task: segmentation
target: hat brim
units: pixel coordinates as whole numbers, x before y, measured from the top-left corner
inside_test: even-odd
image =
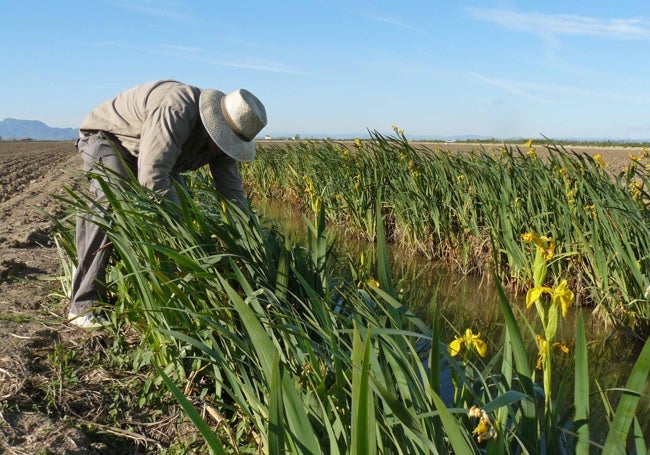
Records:
[[[222,104],[221,101],[225,94],[217,90],[211,89],[202,89],[199,99],[199,109],[202,122],[206,130],[211,138],[221,150],[229,156],[238,161],[245,162],[249,162],[253,160],[256,154],[254,142],[242,140],[228,125],[221,108]]]

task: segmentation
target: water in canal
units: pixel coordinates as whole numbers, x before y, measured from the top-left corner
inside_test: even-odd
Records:
[[[434,313],[432,305],[440,305],[441,325],[441,339],[448,342],[469,328],[475,333],[479,332],[494,353],[503,345],[504,321],[496,285],[491,278],[471,276],[455,273],[443,264],[415,255],[407,254],[393,247],[390,252],[392,279],[402,295],[401,302],[430,325]],[[624,387],[628,375],[638,355],[641,343],[624,330],[615,330],[605,325],[600,317],[594,316],[591,308],[578,308],[574,306],[560,326],[556,339],[572,349],[578,311],[583,314],[588,342],[590,377],[595,378],[590,390],[595,391],[595,380],[603,390]],[[297,238],[304,238],[305,227],[304,216],[287,206],[273,201],[257,201],[254,206],[260,214],[278,221],[287,232],[295,233]],[[518,318],[524,338],[531,340],[529,348],[532,359],[538,350],[534,343],[537,315],[534,308],[525,309],[525,291],[518,295],[511,293],[507,296]],[[363,254],[371,257],[374,244],[347,238],[342,234],[337,234],[336,251],[338,256],[356,258]],[[608,428],[601,398],[598,393],[592,392],[592,428]],[[646,389],[646,395],[640,401],[637,416],[646,434],[650,434],[650,384]],[[558,355],[555,371],[558,376],[554,382],[559,384],[568,371],[573,372],[570,354],[564,360]],[[613,390],[606,394],[615,406],[619,392]],[[526,320],[531,321],[532,328],[526,325]]]

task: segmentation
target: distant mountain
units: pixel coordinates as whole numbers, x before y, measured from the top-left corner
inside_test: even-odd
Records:
[[[7,118],[0,122],[0,138],[5,139],[22,139],[45,140],[65,140],[76,139],[78,136],[78,129],[72,128],[66,128],[50,127],[41,121],[33,120],[26,120]]]

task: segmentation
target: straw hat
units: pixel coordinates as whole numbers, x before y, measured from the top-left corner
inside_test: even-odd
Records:
[[[239,89],[227,95],[220,91],[212,89],[202,89],[199,100],[199,109],[202,122],[211,138],[219,147],[225,153],[238,161],[247,162],[252,161],[255,157],[255,148],[253,140],[266,125],[267,119],[265,107],[257,97],[245,89]]]

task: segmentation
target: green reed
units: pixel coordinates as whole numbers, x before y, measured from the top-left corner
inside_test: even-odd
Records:
[[[485,274],[492,270],[510,285],[524,287],[532,282],[532,263],[525,253],[520,237],[523,232],[533,231],[556,239],[560,247],[559,255],[571,255],[570,260],[552,263],[550,267],[570,274],[581,304],[595,306],[606,320],[632,327],[644,340],[650,332],[650,306],[645,292],[649,285],[650,245],[647,154],[632,158],[631,165],[620,175],[609,175],[601,158],[578,154],[559,147],[547,146],[546,158],[540,158],[531,142],[522,149],[504,146],[496,150],[478,149],[470,153],[457,153],[413,147],[397,129],[395,137],[385,137],[373,131],[368,141],[356,140],[351,147],[327,141],[300,142],[282,147],[274,146],[260,150],[256,161],[245,166],[244,173],[255,195],[279,197],[308,209],[317,196],[328,206],[328,220],[368,239],[375,239],[377,209],[384,217],[388,240],[434,260],[442,259],[463,272]],[[381,198],[379,206],[372,201],[374,196]]]
[[[262,225],[257,217],[247,218],[227,202],[218,200],[212,189],[199,185],[192,188],[193,198],[180,189],[181,205],[170,204],[141,188],[102,185],[112,208],[98,207],[81,195],[70,193],[70,204],[84,216],[92,216],[107,231],[116,253],[110,276],[115,303],[110,312],[116,325],[128,325],[142,333],[142,349],[152,353],[151,358],[159,374],[200,429],[215,453],[223,453],[226,445],[258,446],[269,453],[371,453],[373,447],[419,453],[436,450],[435,439],[443,452],[449,443],[464,450],[472,446],[468,438],[445,443],[435,420],[419,416],[443,414],[450,423],[454,418],[432,391],[420,355],[427,355],[418,344],[431,345],[431,330],[381,289],[392,289],[386,267],[378,267],[377,282],[359,288],[344,279],[330,276],[332,240],[328,238],[322,205],[303,247],[296,245],[270,225]],[[202,403],[221,418],[221,433],[215,435],[193,409],[185,394],[203,397]]]
[[[376,189],[373,211],[378,256],[354,276],[341,275],[333,253],[334,240],[327,231],[325,203],[310,194],[313,222],[306,218],[307,233],[302,242],[287,236],[271,222],[241,213],[236,207],[220,199],[203,176],[190,180],[191,194],[179,187],[180,204],[171,203],[136,185],[125,182],[120,187],[101,183],[112,208],[98,206],[83,194],[70,191],[67,202],[80,216],[92,216],[107,232],[115,250],[108,282],[114,304],[107,307],[118,330],[127,325],[141,333],[141,353],[133,360],[136,370],[151,364],[203,436],[212,453],[354,453],[542,453],[557,449],[565,453],[593,448],[588,423],[588,363],[583,330],[576,344],[576,402],[570,403],[562,393],[547,401],[536,384],[534,363],[513,312],[498,280],[507,332],[500,345],[482,347],[474,335],[463,338],[464,347],[480,345],[479,356],[466,355],[457,361],[440,338],[440,320],[435,314],[431,327],[414,315],[401,303],[389,272],[386,236],[393,223],[380,190]],[[626,446],[628,437],[634,437],[637,451],[646,447],[635,414],[650,367],[650,343],[646,343],[615,410],[605,447],[613,453]],[[553,413],[565,407],[576,409],[574,424]],[[565,273],[563,267],[548,265],[554,277]],[[74,257],[73,244],[62,242],[68,255]],[[69,239],[69,229],[61,225],[63,239]],[[210,418],[202,418],[197,408],[205,409]],[[544,384],[546,394],[555,390]]]

